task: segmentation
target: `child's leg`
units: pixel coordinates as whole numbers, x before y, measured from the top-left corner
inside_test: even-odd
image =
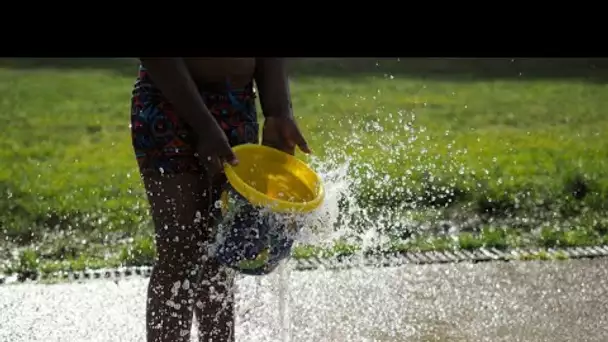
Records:
[[[206,253],[205,244],[213,238],[209,235],[209,211],[213,203],[210,183],[195,154],[196,134],[174,114],[169,103],[164,102],[161,94],[151,86],[143,70],[134,91],[131,118],[131,124],[134,148],[150,204],[155,227],[157,258],[149,283],[147,306],[147,341],[189,341],[195,300],[201,301],[209,317],[223,317],[219,320],[204,320],[200,330],[229,333],[233,323],[232,310],[219,311],[221,306],[214,302],[208,306],[209,296],[200,296],[199,275],[213,279],[213,273],[206,269],[203,258]],[[222,290],[222,286],[203,280],[204,286]],[[230,341],[230,335],[216,335],[218,341]]]
[[[232,310],[222,310],[211,297],[199,297],[199,274],[211,275],[208,270],[201,270],[205,253],[205,241],[210,238],[208,234],[208,211],[212,201],[208,195],[209,183],[199,175],[189,174],[180,174],[168,176],[143,176],[151,207],[156,229],[157,260],[150,279],[148,291],[147,312],[148,341],[189,341],[193,314],[193,306],[196,300],[202,301],[210,317],[221,316],[221,320],[207,321],[200,329],[223,333],[221,336],[216,335],[218,341],[229,341],[229,335],[232,324]],[[219,290],[224,289],[214,282],[202,281],[203,287],[213,287]]]
[[[234,311],[233,278],[227,273],[225,268],[221,267],[214,259],[209,259],[201,273],[197,297],[194,309],[198,324],[199,341],[223,341],[230,342],[234,341]]]

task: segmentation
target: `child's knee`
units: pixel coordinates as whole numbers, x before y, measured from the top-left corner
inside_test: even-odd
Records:
[[[232,271],[221,266],[214,258],[211,258],[205,262],[201,268],[199,284],[203,293],[214,292],[217,294],[229,293],[233,289],[235,275]]]
[[[196,277],[201,267],[201,251],[197,245],[171,244],[169,245],[161,245],[157,247],[157,260],[155,266],[157,269],[161,270],[169,276],[172,275],[183,277],[183,276]]]

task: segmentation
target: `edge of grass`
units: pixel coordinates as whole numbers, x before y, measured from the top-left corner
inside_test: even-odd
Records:
[[[603,246],[608,245],[608,236],[590,227],[580,227],[568,230],[549,226],[541,227],[529,235],[515,228],[499,228],[487,226],[478,233],[463,232],[455,235],[438,236],[430,234],[416,236],[405,241],[393,240],[386,245],[372,249],[364,250],[357,244],[338,241],[329,246],[301,245],[295,246],[292,252],[292,259],[300,261],[304,260],[337,259],[354,256],[369,256],[393,254],[406,255],[410,253],[428,252],[473,251],[484,249],[494,249],[507,253],[515,250],[530,249],[522,254],[513,254],[508,260],[561,260],[570,259],[569,255],[559,250],[565,248]],[[22,249],[11,259],[0,262],[0,280],[4,276],[15,276],[21,281],[28,279],[42,279],[46,282],[61,281],[59,274],[125,267],[150,266],[154,264],[155,256],[155,249],[152,237],[139,237],[126,242],[114,251],[105,250],[104,256],[90,254],[83,252],[61,259],[45,258],[39,249],[29,247]]]

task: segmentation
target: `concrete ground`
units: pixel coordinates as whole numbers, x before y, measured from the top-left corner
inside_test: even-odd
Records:
[[[524,262],[469,264],[454,264],[357,269],[336,271],[314,271],[285,273],[282,282],[279,274],[263,277],[248,277],[238,279],[237,341],[358,341],[536,341],[559,342],[608,341],[608,259],[550,262]],[[144,341],[145,278],[132,278],[117,282],[100,280],[77,284],[38,285],[34,284],[0,286],[0,341],[20,342],[43,341]],[[286,294],[286,300],[280,300],[281,294]]]

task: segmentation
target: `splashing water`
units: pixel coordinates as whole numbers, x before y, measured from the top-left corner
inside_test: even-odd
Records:
[[[349,146],[354,152],[349,152],[342,149],[329,149],[324,158],[312,157],[309,163],[322,177],[326,191],[325,201],[321,208],[309,217],[304,228],[297,239],[299,243],[330,247],[336,241],[359,246],[361,251],[386,247],[391,237],[389,233],[401,233],[414,225],[408,212],[416,207],[415,202],[406,203],[398,200],[374,206],[362,202],[361,193],[367,191],[367,201],[383,202],[386,190],[393,186],[392,193],[410,192],[404,185],[413,172],[422,170],[430,177],[429,166],[425,167],[416,162],[412,170],[403,165],[403,176],[399,177],[392,176],[376,165],[393,164],[407,156],[414,148],[418,135],[426,131],[423,127],[417,133],[412,126],[416,116],[411,112],[409,120],[404,120],[406,112],[399,112],[396,116],[389,114],[388,119],[365,122],[361,133],[354,132],[344,141],[344,146]],[[394,129],[390,134],[385,127],[395,125],[395,121],[402,125],[403,129]],[[367,155],[365,160],[352,158],[353,155]],[[399,135],[399,139],[392,138]],[[377,154],[382,150],[382,155]]]
[[[286,264],[282,264],[278,270],[279,276],[279,291],[278,295],[279,299],[279,314],[281,334],[281,342],[290,342],[292,339],[291,324],[289,308],[289,277],[291,273]]]
[[[359,246],[359,253],[378,248],[387,248],[390,242],[391,234],[397,232],[402,233],[404,226],[408,227],[416,225],[407,214],[405,206],[372,208],[360,203],[357,197],[357,190],[361,188],[363,179],[372,180],[375,185],[388,185],[396,181],[389,176],[384,175],[373,166],[374,160],[365,162],[355,161],[342,150],[330,150],[325,158],[311,157],[309,163],[322,177],[325,189],[325,200],[321,207],[307,217],[301,229],[295,237],[296,245],[311,245],[331,248],[336,241]],[[289,307],[289,279],[291,275],[289,264],[282,264],[277,271],[278,275],[276,286],[278,303],[279,335],[282,342],[291,341],[292,337]],[[410,145],[386,146],[380,145],[381,149],[387,151],[389,163],[394,162],[393,158],[407,148],[411,149],[416,139],[411,123],[416,117],[412,114],[411,119],[405,127],[409,137],[407,141]],[[383,133],[385,128],[378,122],[367,122],[365,126],[367,131]],[[378,146],[365,146],[358,142],[356,134],[350,137],[349,143],[359,148],[361,153]],[[393,232],[389,230],[393,226]]]
[[[455,140],[449,140],[450,131],[443,132],[443,142],[447,136],[448,142],[441,146],[424,126],[415,126],[416,116],[414,112],[399,111],[382,115],[359,124],[349,123],[354,129],[348,137],[339,137],[327,132],[329,139],[340,141],[334,145],[348,148],[329,148],[323,157],[311,157],[308,162],[322,176],[326,194],[322,207],[308,217],[302,229],[296,237],[296,245],[310,245],[332,248],[337,241],[358,247],[357,256],[371,250],[388,250],[392,244],[407,242],[423,233],[444,234],[457,240],[457,232],[464,230],[477,230],[482,222],[480,218],[467,211],[465,219],[447,215],[445,210],[457,196],[457,185],[441,177],[447,174],[463,176],[474,174],[477,180],[501,182],[492,179],[489,171],[484,167],[482,174],[475,174],[475,166],[460,160],[469,153],[468,148],[457,148]],[[292,270],[286,264],[278,270],[278,283],[274,284],[278,298],[278,310],[281,341],[286,342],[292,339],[292,333],[289,309],[289,280]],[[464,191],[474,191],[480,184],[464,182]],[[382,166],[398,167],[400,172],[392,173]],[[310,303],[312,311],[316,303]],[[496,156],[491,161],[496,163]]]
[[[347,173],[349,168],[349,162],[334,168],[330,163],[324,163],[314,158],[311,164],[320,175],[323,181],[325,189],[325,199],[321,207],[307,218],[304,225],[296,238],[299,243],[308,244],[322,245],[346,235],[347,231],[347,227],[338,225],[340,217],[339,202],[347,193],[351,183]],[[329,228],[338,226],[336,230]]]

